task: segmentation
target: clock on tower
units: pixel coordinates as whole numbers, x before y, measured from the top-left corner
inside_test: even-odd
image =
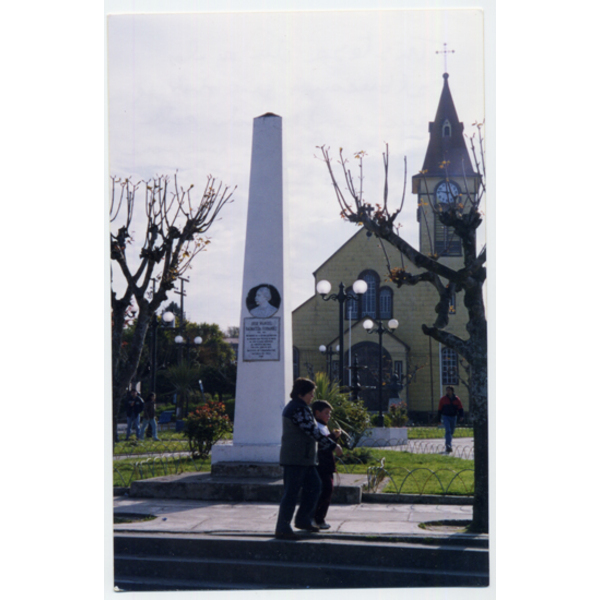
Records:
[[[435,192],[435,199],[437,203],[446,204],[453,203],[457,202],[461,192],[459,185],[451,181],[444,181],[437,185]]]

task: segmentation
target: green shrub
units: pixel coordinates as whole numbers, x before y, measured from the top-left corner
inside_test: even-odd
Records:
[[[207,403],[195,409],[185,420],[184,436],[188,439],[190,450],[194,459],[205,459],[209,456],[212,446],[232,430],[230,419],[226,413],[224,404],[217,401],[208,401]]]
[[[370,415],[362,400],[352,400],[348,394],[342,393],[337,383],[332,384],[326,374],[320,372],[315,375],[316,390],[315,399],[325,400],[331,404],[333,409],[329,426],[330,430],[338,428],[343,430],[347,435],[342,435],[339,439],[340,445],[350,449],[355,448],[367,429],[371,426]]]
[[[391,404],[389,408],[389,412],[384,415],[384,427],[404,427],[408,421],[408,417],[407,406],[405,402],[402,401],[396,404]]]
[[[176,408],[174,404],[167,404],[163,405],[157,405],[155,410],[156,414],[156,418],[159,419],[161,414],[166,411],[172,411],[174,415],[175,414]]]

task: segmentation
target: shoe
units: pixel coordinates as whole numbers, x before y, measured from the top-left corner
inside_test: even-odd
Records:
[[[318,526],[320,530],[324,530],[332,528],[331,527],[331,525],[325,522],[321,523],[317,523],[317,527]]]
[[[452,448],[450,447],[446,447],[446,453],[452,453]]]
[[[296,540],[300,539],[299,536],[292,531],[287,532],[277,532],[275,533],[275,537],[276,539],[285,540]]]
[[[313,521],[310,521],[312,522],[306,524],[296,523],[294,525],[297,529],[301,529],[304,530],[311,532],[316,532],[320,531],[320,529],[318,525]]]

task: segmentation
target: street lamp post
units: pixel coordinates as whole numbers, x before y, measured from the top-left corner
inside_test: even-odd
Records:
[[[331,376],[333,375],[332,371],[333,355],[338,354],[341,346],[337,345],[335,351],[333,348],[325,346],[326,345],[322,345],[318,348],[320,352],[325,355],[326,359],[327,368],[327,372],[329,379],[331,385],[333,377]]]
[[[179,329],[182,333],[185,332],[185,323],[184,302],[184,298],[186,294],[184,290],[184,282],[189,282],[189,280],[183,277],[179,277],[180,283],[180,290],[174,292],[180,296],[180,324]],[[178,362],[181,363],[182,359],[182,353],[183,345],[182,347],[183,339],[180,333],[175,339],[178,347]],[[181,338],[178,343],[177,338]]]
[[[158,318],[155,312],[153,316],[152,331],[151,365],[151,391],[156,392],[157,357],[157,350],[158,342],[157,338],[159,326]],[[170,324],[174,322],[175,317],[173,313],[169,311],[162,313],[162,320],[163,326],[171,326]]]
[[[186,339],[181,335],[177,335],[174,340],[177,346],[181,349],[186,348],[186,360],[189,364],[189,349],[192,347],[196,347],[200,345],[203,340],[201,336],[196,336],[192,342]],[[188,394],[185,390],[185,414],[189,413],[188,412]],[[181,363],[181,358],[180,359],[180,365]]]
[[[182,336],[181,335],[177,335],[174,340],[178,347],[181,348],[185,347],[187,349],[186,358],[189,361],[189,348],[198,346],[203,342],[203,338],[197,335],[192,342],[189,341]]]
[[[383,333],[387,333],[390,334],[398,327],[399,323],[395,318],[388,321],[387,328],[379,321],[377,321],[377,329],[374,329],[375,323],[370,319],[366,319],[363,323],[363,327],[369,334],[374,333],[378,334],[379,338],[379,369],[378,392],[379,406],[378,427],[383,427],[384,422],[383,413],[383,345],[382,341]]]
[[[344,306],[347,300],[358,300],[360,295],[364,294],[368,288],[368,284],[363,280],[358,279],[354,283],[351,290],[345,291],[345,287],[343,283],[339,283],[339,292],[326,297],[331,290],[331,286],[330,282],[326,280],[322,280],[317,283],[316,290],[322,297],[324,301],[334,300],[339,303],[339,369],[338,378],[341,386],[343,386],[344,360],[344,331],[343,327],[344,315]]]

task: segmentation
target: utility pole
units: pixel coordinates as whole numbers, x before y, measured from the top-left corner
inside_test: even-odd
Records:
[[[184,298],[186,294],[184,290],[184,282],[189,282],[189,279],[182,277],[177,277],[180,281],[180,290],[173,292],[180,296],[180,328],[179,326],[180,335],[183,337],[185,330]],[[181,364],[182,360],[183,352],[183,348],[180,346],[178,349],[178,364]]]

